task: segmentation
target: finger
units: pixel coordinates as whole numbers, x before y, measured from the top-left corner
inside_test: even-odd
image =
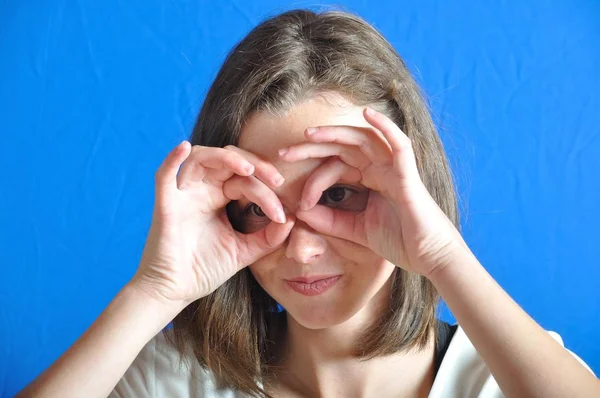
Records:
[[[198,155],[200,158],[203,165],[210,168],[217,169],[227,168],[239,175],[246,176],[251,175],[254,171],[254,165],[242,156],[241,155],[223,148],[205,147],[198,147]]]
[[[200,164],[200,162],[196,159],[192,158],[193,149],[192,147],[192,151],[188,157],[182,165],[177,176],[177,186],[180,190],[184,189],[189,186],[195,182],[201,182],[204,178],[208,170]]]
[[[300,211],[296,212],[296,217],[304,222],[317,231],[324,234],[341,238],[367,247],[366,236],[364,232],[364,215],[331,208],[321,205],[317,205],[307,211]]]
[[[394,167],[398,175],[406,177],[419,177],[414,153],[411,141],[407,135],[390,119],[385,115],[370,108],[366,107],[363,112],[365,119],[374,127],[381,131],[387,141],[390,145],[393,153],[394,163]]]
[[[327,161],[313,172],[307,180],[303,189],[300,205],[301,210],[307,210],[313,207],[317,204],[323,193],[326,190],[336,183],[340,182],[357,183],[361,181],[362,176],[359,170],[350,166],[338,158],[334,157]]]
[[[221,169],[214,169],[210,168],[212,169],[208,169],[206,175],[203,180],[210,183],[218,183],[216,182],[223,183],[232,177],[234,173],[231,170],[223,168]]]
[[[169,153],[160,166],[155,174],[156,195],[159,206],[163,206],[167,204],[166,202],[170,193],[177,189],[177,174],[180,166],[189,155],[191,144],[187,141],[183,141],[178,145]]]
[[[223,192],[226,197],[231,200],[239,200],[243,198],[260,206],[263,212],[272,220],[278,223],[285,223],[286,219],[281,202],[275,193],[261,181],[253,176],[245,177],[234,176],[223,185]]]
[[[252,153],[232,145],[225,146],[225,149],[238,154],[254,165],[255,168],[254,175],[266,184],[272,188],[276,188],[282,185],[284,181],[284,177],[279,172],[271,163],[264,160]]]
[[[275,223],[271,223],[265,228],[251,234],[247,234],[237,233],[240,240],[240,257],[241,267],[249,265],[268,254],[272,252],[285,242],[296,220],[293,216],[290,216],[285,223],[281,224]]]
[[[310,142],[293,145],[287,148],[283,148],[279,153],[282,160],[289,162],[293,162],[310,158],[323,158],[336,156],[349,165],[363,171],[371,162],[360,150],[358,147],[333,143],[314,143]]]
[[[386,141],[382,134],[371,128],[366,127],[346,126],[321,126],[307,129],[305,135],[311,142],[326,143],[336,143],[346,145],[356,146],[375,164],[385,163],[391,160],[392,151],[390,146]]]
[[[254,171],[254,166],[242,156],[236,153],[221,148],[198,146],[193,146],[190,155],[182,167],[178,176],[178,181],[180,189],[194,182],[202,181],[210,169],[221,170],[227,170],[224,175],[228,178],[234,174],[245,176],[251,175]]]

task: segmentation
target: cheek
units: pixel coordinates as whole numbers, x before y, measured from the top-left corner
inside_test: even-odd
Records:
[[[356,280],[356,288],[360,295],[366,300],[376,299],[378,305],[387,305],[387,301],[389,297],[389,286],[390,278],[396,269],[396,266],[382,258],[379,258],[368,266],[364,264],[359,264],[355,270],[354,277]]]
[[[384,302],[389,295],[389,286],[385,287],[396,267],[394,265],[378,255],[368,248],[348,241],[336,239],[330,243],[337,253],[343,253],[343,256],[349,265],[347,270],[351,280],[350,284],[344,293],[343,301],[356,310],[360,307],[364,306],[374,298],[380,304],[385,304]]]
[[[340,257],[352,263],[365,264],[372,264],[378,262],[381,258],[368,248],[346,240],[338,239],[329,239],[328,242],[330,249],[336,253]]]
[[[277,276],[277,270],[280,256],[278,256],[276,252],[266,256],[262,258],[258,261],[249,266],[249,268],[254,277],[264,290],[269,291],[269,285],[273,283]]]

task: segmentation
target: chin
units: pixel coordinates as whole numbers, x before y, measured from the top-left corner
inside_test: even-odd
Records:
[[[307,329],[316,330],[329,328],[337,326],[349,320],[356,312],[342,310],[338,308],[329,310],[325,308],[315,309],[311,307],[305,308],[295,308],[286,309],[289,316],[297,323]]]
[[[362,318],[361,314],[369,313],[368,309],[371,305],[372,297],[366,296],[361,297],[355,294],[350,296],[346,295],[343,297],[321,297],[317,300],[296,300],[296,297],[282,297],[281,304],[286,309],[288,316],[301,326],[308,329],[315,330],[330,328],[343,324],[354,318]]]
[[[315,330],[331,328],[347,323],[357,325],[370,324],[377,319],[389,302],[391,279],[389,274],[387,280],[382,278],[381,284],[374,284],[364,289],[351,289],[347,291],[343,289],[316,297],[306,299],[290,295],[283,295],[278,301],[286,310],[288,315],[298,324],[307,329]]]

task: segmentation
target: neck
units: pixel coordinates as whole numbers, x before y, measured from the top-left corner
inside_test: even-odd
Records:
[[[376,396],[380,397],[397,396],[426,397],[433,383],[435,345],[433,332],[426,348],[422,351],[400,352],[392,355],[364,360],[355,357],[355,342],[367,325],[375,323],[374,314],[359,313],[344,323],[330,328],[315,330],[308,329],[299,324],[288,314],[288,329],[282,371],[277,375],[278,382],[285,391],[285,395],[330,397],[331,396],[357,397]]]

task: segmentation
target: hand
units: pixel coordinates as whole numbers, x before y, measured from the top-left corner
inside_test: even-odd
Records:
[[[366,107],[364,114],[366,121],[373,127],[325,126],[309,129],[304,133],[309,142],[295,145],[280,151],[281,159],[291,162],[309,158],[331,158],[315,171],[307,181],[302,194],[301,209],[296,216],[321,233],[336,236],[370,248],[379,255],[403,269],[429,277],[437,268],[445,265],[455,250],[467,247],[459,232],[435,202],[420,179],[411,142],[398,126],[383,114]],[[360,214],[330,208],[317,204],[323,192],[340,180],[361,184],[371,190],[366,208]]]
[[[273,166],[252,154],[235,147],[218,148],[197,146],[191,147],[188,141],[184,141],[169,154],[155,175],[156,189],[152,223],[139,267],[131,283],[159,299],[186,305],[209,294],[241,269],[274,250],[285,241],[293,225],[292,219],[286,222],[281,203],[271,188],[277,187],[283,183],[283,178]],[[233,229],[227,217],[225,206],[230,201],[243,197],[259,205],[268,217],[277,222],[269,224],[266,228],[251,234],[241,234]]]

